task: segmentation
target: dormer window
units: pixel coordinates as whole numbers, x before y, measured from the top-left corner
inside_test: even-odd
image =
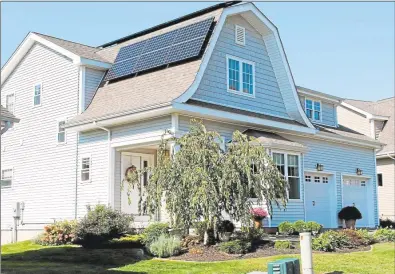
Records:
[[[315,121],[320,121],[322,120],[321,113],[321,102],[310,99],[305,99],[305,110],[307,117]]]

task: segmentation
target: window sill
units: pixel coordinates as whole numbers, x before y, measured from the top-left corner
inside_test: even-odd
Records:
[[[84,184],[91,183],[91,180],[88,180],[84,181],[80,181],[80,183]]]
[[[237,91],[229,89],[227,91],[230,93],[243,96],[251,98],[255,98],[255,93],[251,94],[246,93],[239,91]]]
[[[65,146],[67,143],[68,142],[58,142],[56,146]]]

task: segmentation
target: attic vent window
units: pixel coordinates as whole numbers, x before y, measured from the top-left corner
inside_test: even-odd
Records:
[[[236,44],[245,46],[245,28],[237,25],[235,25],[235,40]]]

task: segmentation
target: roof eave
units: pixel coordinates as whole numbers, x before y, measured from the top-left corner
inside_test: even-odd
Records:
[[[323,100],[328,101],[337,105],[341,104],[341,103],[344,99],[339,97],[327,94],[317,91],[302,87],[298,86],[297,87],[297,91],[301,94],[308,96],[315,97]]]

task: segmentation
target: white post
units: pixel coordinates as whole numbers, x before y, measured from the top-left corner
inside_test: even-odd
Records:
[[[310,232],[303,232],[305,233],[300,233],[300,243],[301,253],[302,273],[305,274],[312,274],[314,273],[313,269],[312,256],[312,247],[311,249],[312,236]]]

